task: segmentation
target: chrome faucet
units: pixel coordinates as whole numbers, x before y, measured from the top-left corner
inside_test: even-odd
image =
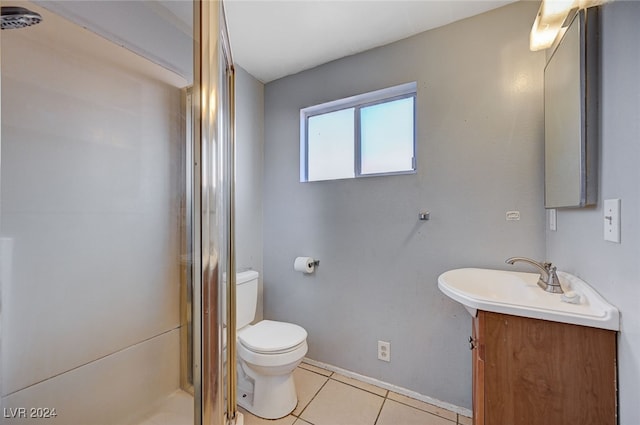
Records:
[[[559,279],[556,272],[556,266],[553,266],[551,262],[546,262],[542,263],[525,257],[511,257],[506,260],[506,263],[513,264],[519,261],[528,263],[536,267],[542,272],[537,284],[545,291],[552,293],[562,294],[563,292]]]

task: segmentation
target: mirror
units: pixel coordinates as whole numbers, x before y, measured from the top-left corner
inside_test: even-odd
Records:
[[[584,207],[596,204],[597,197],[597,140],[598,136],[597,91],[598,41],[597,8],[593,7],[576,13],[546,65],[544,76],[545,142],[545,208]]]

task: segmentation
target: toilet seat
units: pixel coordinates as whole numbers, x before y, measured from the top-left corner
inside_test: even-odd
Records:
[[[283,353],[273,353],[267,354],[255,352],[247,348],[242,344],[237,344],[237,356],[242,363],[247,363],[253,368],[258,367],[267,369],[262,369],[262,373],[266,375],[277,374],[282,374],[282,368],[287,369],[291,365],[297,365],[304,357],[308,350],[308,346],[306,340]],[[290,370],[293,371],[295,367]]]
[[[297,350],[304,344],[306,344],[307,333],[304,328],[294,324],[267,320],[263,320],[255,325],[249,325],[239,330],[237,336],[240,343],[245,348],[254,353],[270,355],[282,354]]]
[[[307,333],[302,327],[290,323],[264,320],[254,325],[250,325],[238,330],[237,339],[237,354],[241,360],[254,366],[274,368],[270,373],[274,373],[281,367],[300,362],[307,352],[308,346],[306,341]]]

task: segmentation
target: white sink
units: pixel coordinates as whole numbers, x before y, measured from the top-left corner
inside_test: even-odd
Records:
[[[438,286],[442,292],[452,299],[462,304],[472,316],[476,316],[477,310],[480,310],[593,327],[619,331],[619,311],[606,301],[584,281],[568,273],[557,271],[560,282],[565,291],[572,290],[580,296],[578,305],[561,301],[562,295],[549,293],[540,288],[537,284],[540,274],[475,268],[466,268],[447,271],[438,277]]]

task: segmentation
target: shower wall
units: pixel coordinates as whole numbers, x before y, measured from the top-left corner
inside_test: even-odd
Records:
[[[55,408],[58,416],[47,424],[126,424],[179,386],[179,286],[181,177],[179,173],[182,147],[180,88],[187,82],[144,59],[54,15],[46,14],[44,23],[30,29],[2,32],[2,144],[1,159],[2,317],[2,399],[4,407]],[[7,423],[31,423],[22,419],[5,419]]]

